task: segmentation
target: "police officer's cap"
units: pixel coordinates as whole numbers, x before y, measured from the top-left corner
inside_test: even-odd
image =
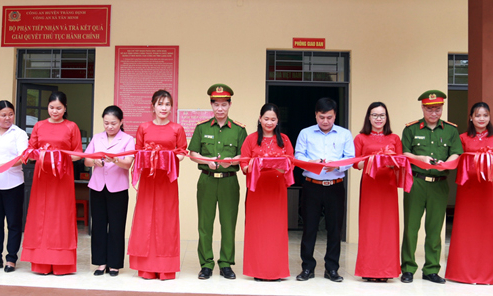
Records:
[[[422,105],[428,106],[433,105],[443,105],[444,103],[444,99],[446,99],[447,98],[446,94],[438,90],[431,90],[424,92],[418,99],[418,101],[422,101]]]
[[[228,86],[224,84],[214,84],[208,89],[207,93],[210,97],[211,100],[219,99],[223,98],[228,99],[230,99],[234,94],[233,90]]]

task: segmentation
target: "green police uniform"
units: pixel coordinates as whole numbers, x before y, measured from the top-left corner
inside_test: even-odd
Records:
[[[198,167],[201,172],[197,186],[198,227],[199,233],[198,253],[201,267],[214,269],[214,262],[212,244],[213,225],[216,213],[216,203],[219,209],[219,218],[221,226],[221,248],[218,263],[220,269],[235,264],[235,236],[239,199],[239,186],[236,173],[239,169],[239,164],[225,168],[220,166],[215,170],[211,170],[207,164],[199,164]],[[214,117],[209,120],[199,123],[196,127],[188,148],[191,151],[199,153],[205,157],[218,157],[222,159],[228,157],[232,158],[241,154],[241,147],[247,135],[246,129],[243,125],[228,118],[224,126],[220,127]]]
[[[426,170],[413,165],[412,167],[414,183],[410,192],[404,194],[404,232],[401,257],[402,257],[402,272],[410,272],[414,274],[418,268],[415,259],[415,254],[419,229],[423,213],[426,209],[425,226],[426,235],[425,244],[425,263],[423,267],[423,274],[427,275],[440,272],[441,233],[445,215],[449,190],[446,178],[448,171]],[[463,150],[457,129],[454,124],[439,120],[433,130],[429,128],[424,118],[417,121],[409,123],[403,131],[402,140],[403,152],[408,152],[417,155],[429,156],[438,160],[446,161],[452,154],[462,154]]]

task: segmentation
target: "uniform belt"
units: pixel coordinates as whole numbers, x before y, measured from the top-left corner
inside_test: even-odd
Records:
[[[212,172],[210,171],[202,170],[202,173],[215,178],[224,178],[236,175],[236,172]]]
[[[421,179],[426,181],[427,182],[434,182],[441,181],[447,179],[447,176],[434,177],[428,176],[414,172],[413,171],[413,176]]]
[[[343,178],[336,179],[332,180],[317,180],[307,177],[306,176],[306,181],[316,184],[326,186],[331,186],[338,183],[343,182]]]

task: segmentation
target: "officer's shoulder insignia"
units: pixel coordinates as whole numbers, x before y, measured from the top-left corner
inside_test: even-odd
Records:
[[[419,122],[419,120],[415,120],[415,121],[410,122],[406,124],[407,127],[415,124]]]
[[[246,127],[247,126],[237,121],[233,120],[233,123],[243,128],[244,128]]]
[[[448,121],[443,120],[443,122],[444,122],[457,128],[458,126],[458,125]]]
[[[200,125],[206,123],[210,121],[210,119],[207,119],[199,122],[197,122],[197,125]]]

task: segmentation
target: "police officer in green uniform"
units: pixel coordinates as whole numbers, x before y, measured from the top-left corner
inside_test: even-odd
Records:
[[[401,281],[405,283],[413,282],[413,275],[417,269],[417,264],[415,260],[415,254],[419,229],[424,211],[426,211],[425,224],[426,237],[425,242],[425,263],[423,267],[423,279],[438,283],[445,283],[445,280],[438,275],[440,269],[441,241],[441,233],[447,205],[449,189],[446,179],[448,174],[447,170],[423,169],[413,165],[412,169],[413,175],[413,185],[410,193],[404,193],[404,231],[401,256],[402,260],[401,268],[402,272]],[[457,159],[463,151],[456,125],[440,119],[444,102],[446,96],[442,91],[432,90],[424,93],[417,99],[422,102],[422,107],[424,118],[407,124],[402,134],[402,143],[404,155],[431,164],[438,164]]]
[[[188,148],[193,157],[207,158],[209,160],[192,160],[198,163],[198,167],[201,172],[197,186],[198,227],[199,233],[198,254],[201,266],[201,270],[198,275],[198,279],[208,279],[212,274],[214,263],[212,244],[213,227],[216,213],[216,203],[219,209],[219,219],[221,226],[221,248],[218,263],[220,270],[220,275],[228,279],[235,279],[236,276],[230,266],[235,264],[235,231],[237,219],[239,199],[239,186],[236,174],[239,169],[239,162],[234,160],[240,158],[242,145],[247,135],[245,126],[240,123],[231,120],[228,116],[228,112],[231,105],[231,97],[234,93],[231,88],[223,84],[213,84],[206,93],[210,96],[214,117],[210,119],[197,124]],[[230,159],[232,162],[214,162],[218,159]]]

